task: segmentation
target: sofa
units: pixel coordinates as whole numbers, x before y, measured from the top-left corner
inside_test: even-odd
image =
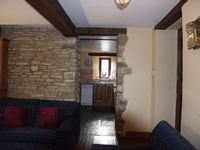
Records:
[[[80,104],[77,102],[55,101],[48,100],[30,99],[4,98],[0,99],[0,149],[3,150],[74,150],[78,141],[80,133]],[[21,119],[15,119],[19,117]],[[14,117],[10,119],[9,117]]]
[[[196,150],[194,146],[188,141],[167,122],[165,121],[161,121],[153,130],[149,138],[150,142],[150,146],[127,146],[109,145],[105,145],[93,144],[91,149],[94,150]]]

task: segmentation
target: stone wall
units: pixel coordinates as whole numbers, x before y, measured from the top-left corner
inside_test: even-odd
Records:
[[[8,81],[8,97],[25,98],[32,98],[58,100],[75,101],[79,101],[80,70],[80,57],[78,40],[75,37],[71,38],[66,38],[54,28],[3,28],[2,31],[2,37],[6,38],[10,40],[9,50]]]
[[[8,83],[8,97],[25,98],[30,98],[47,99],[56,100],[79,101],[80,69],[80,42],[75,38],[66,38],[55,29],[51,28],[3,28],[2,31],[2,37],[10,40],[9,50]],[[119,35],[118,38],[117,70],[117,93],[115,102],[116,116],[116,131],[118,135],[124,135],[123,127],[125,123],[123,119],[122,120],[122,115],[126,108],[128,102],[123,96],[123,81],[124,75],[129,74],[130,71],[128,67],[125,63],[123,56],[125,45],[128,39],[127,35]]]
[[[116,119],[115,124],[116,132],[118,136],[125,136],[124,129],[125,122],[122,117],[122,115],[126,109],[127,103],[128,105],[128,101],[124,98],[123,94],[123,90],[124,76],[131,73],[131,71],[130,69],[125,62],[125,60],[123,56],[124,50],[125,50],[125,46],[128,40],[128,36],[126,35],[118,35],[118,44],[117,61],[117,91],[115,103]]]

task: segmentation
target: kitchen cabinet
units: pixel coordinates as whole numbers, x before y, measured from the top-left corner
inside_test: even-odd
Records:
[[[1,38],[0,39],[0,100],[3,97],[7,96],[8,85],[7,81],[8,73],[8,48],[9,40],[8,40]]]
[[[113,85],[112,84],[108,84],[106,85],[105,86],[105,102],[108,103],[113,103]]]
[[[114,104],[114,92],[113,85],[111,84],[95,84],[94,87],[94,93],[93,102],[94,106],[113,106]]]

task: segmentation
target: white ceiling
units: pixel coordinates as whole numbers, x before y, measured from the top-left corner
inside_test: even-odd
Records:
[[[46,25],[50,24],[49,22],[36,11],[26,2],[23,0],[0,0],[0,25]]]
[[[113,0],[59,0],[59,1],[71,19],[74,24],[78,27],[154,27],[173,7],[181,0],[132,0],[128,7],[125,10],[121,11],[117,8]],[[49,22],[45,19],[38,13],[24,0],[0,0],[0,25],[49,25]]]

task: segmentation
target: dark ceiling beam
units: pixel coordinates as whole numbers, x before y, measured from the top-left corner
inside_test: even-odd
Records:
[[[114,35],[123,34],[127,34],[127,29],[125,28],[94,28],[84,27],[80,27],[78,28],[77,29],[77,34],[80,35],[106,35],[108,36],[111,35],[109,36]]]
[[[76,35],[76,28],[72,21],[71,20],[65,12],[64,10],[58,1],[59,0],[25,0],[34,8],[43,16],[56,28],[66,37],[75,37]]]
[[[164,30],[168,28],[168,27],[174,23],[179,19],[182,17],[182,6],[188,1],[186,0],[180,0],[180,1],[167,15],[156,25],[154,29],[156,30],[157,29]]]
[[[116,56],[118,54],[114,53],[93,53],[89,52],[88,55],[91,56]]]

